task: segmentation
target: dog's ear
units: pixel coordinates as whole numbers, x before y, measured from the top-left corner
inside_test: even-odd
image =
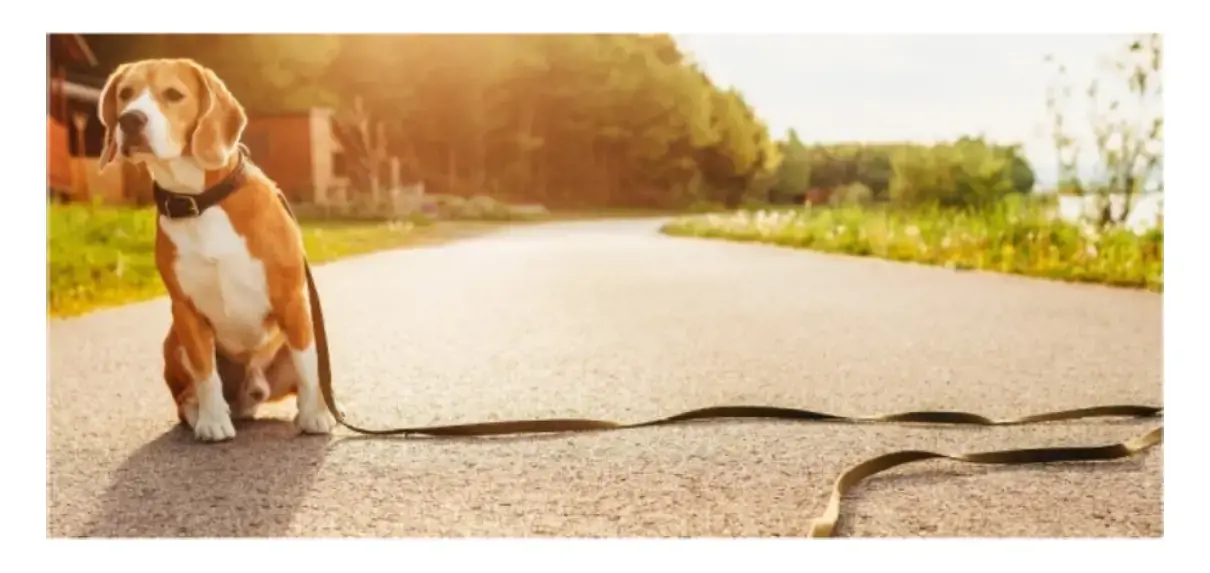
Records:
[[[247,122],[246,112],[218,76],[212,71],[192,61],[187,62],[196,72],[200,78],[199,115],[196,127],[190,139],[190,146],[195,159],[204,169],[218,169],[225,166],[231,155],[236,152],[239,141]]]
[[[98,170],[102,170],[116,157],[117,149],[115,132],[117,128],[117,86],[128,70],[130,64],[121,64],[111,73],[100,93],[98,101],[98,116],[104,129],[103,143],[98,163]]]

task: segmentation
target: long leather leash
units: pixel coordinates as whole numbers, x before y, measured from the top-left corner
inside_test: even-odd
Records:
[[[863,423],[912,423],[985,426],[1011,426],[1097,417],[1162,418],[1163,407],[1124,404],[1055,411],[1008,419],[992,419],[978,414],[955,411],[918,411],[866,416],[847,416],[794,408],[746,405],[708,407],[639,423],[622,423],[606,420],[568,418],[517,420],[448,425],[369,429],[349,423],[336,404],[332,384],[330,358],[320,296],[304,253],[304,265],[318,361],[319,385],[327,407],[338,423],[356,433],[371,435],[420,435],[434,437],[482,437],[515,434],[558,433],[616,430],[660,426],[697,420],[749,418],[826,422]],[[1080,461],[1106,461],[1131,457],[1163,442],[1163,425],[1119,443],[1094,446],[1074,446],[1018,449],[965,453],[949,453],[920,450],[904,450],[882,455],[854,465],[840,475],[835,481],[826,510],[813,521],[807,537],[815,538],[831,537],[839,520],[841,501],[845,493],[868,477],[908,463],[934,459],[944,459],[973,464],[1016,465]],[[287,199],[278,193],[288,214],[297,221]]]

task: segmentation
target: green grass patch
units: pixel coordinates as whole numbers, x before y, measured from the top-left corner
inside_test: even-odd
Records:
[[[1043,207],[1008,201],[983,210],[928,208],[905,209],[848,207],[826,208],[811,207],[684,216],[663,225],[662,232],[671,235],[758,242],[825,252],[874,257],[960,269],[991,271],[1077,282],[1090,282],[1163,292],[1163,227],[1139,235],[1121,228],[1093,234],[1075,225],[1049,217]]]
[[[144,300],[164,294],[164,288],[154,262],[155,208],[135,208],[81,204],[48,204],[47,269],[48,273],[47,294],[48,315],[59,317],[74,316],[98,309]],[[388,249],[432,243],[476,234],[500,227],[500,223],[478,222],[452,222],[432,223],[422,220],[397,222],[385,221],[350,221],[300,217],[309,259],[314,265],[346,257]]]

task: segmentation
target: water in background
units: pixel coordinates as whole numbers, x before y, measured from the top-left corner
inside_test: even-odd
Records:
[[[1145,193],[1132,198],[1132,208],[1124,225],[1136,232],[1142,232],[1156,226],[1163,212],[1163,193]],[[1071,222],[1080,222],[1081,220],[1098,219],[1100,214],[1101,197],[1094,195],[1090,196],[1059,196],[1058,217]],[[1109,198],[1111,211],[1116,219],[1120,215],[1125,204],[1123,195],[1111,195]]]

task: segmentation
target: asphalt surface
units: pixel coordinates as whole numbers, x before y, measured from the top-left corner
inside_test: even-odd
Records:
[[[508,418],[583,417],[636,421],[698,407],[741,403],[797,406],[854,415],[942,407],[1004,417],[1104,403],[1162,404],[1161,295],[828,255],[773,247],[661,236],[650,220],[558,223],[521,227],[449,244],[370,255],[318,267],[316,275],[328,318],[336,392],[351,420],[369,426],[456,423]],[[161,374],[160,343],[170,320],[166,300],[159,299],[49,325],[48,536],[660,537],[804,536],[840,471],[869,457],[904,448],[958,452],[1008,448],[1111,443],[1142,433],[1163,421],[1091,420],[997,429],[923,428],[752,421],[695,424],[585,435],[460,441],[358,438],[342,428],[332,437],[297,437],[289,422],[293,403],[268,413],[272,418],[237,425],[235,441],[203,446],[178,426]],[[998,468],[928,460],[873,477],[846,498],[838,537],[1161,537],[1163,454],[1162,446],[1122,462]]]

